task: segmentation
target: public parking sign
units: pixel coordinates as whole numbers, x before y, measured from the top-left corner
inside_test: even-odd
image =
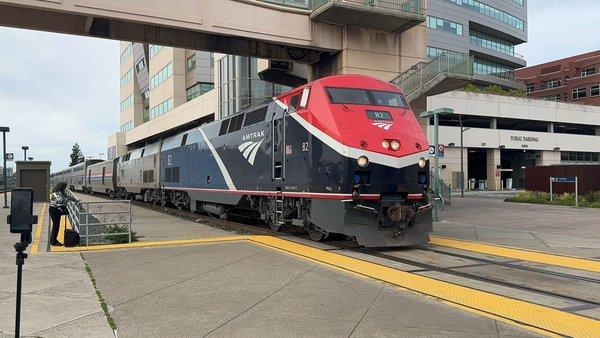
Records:
[[[13,161],[14,159],[14,153],[8,153],[4,154],[6,155],[6,161]]]

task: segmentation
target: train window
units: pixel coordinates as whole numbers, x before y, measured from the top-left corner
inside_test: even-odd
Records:
[[[219,136],[222,135],[226,134],[228,129],[229,124],[231,119],[225,119],[227,120],[223,120],[221,123],[219,134]]]
[[[104,186],[105,182],[105,177],[106,171],[106,167],[102,167],[102,183]]]
[[[182,138],[181,145],[182,146],[186,145],[187,138],[188,134],[186,134],[188,133],[184,134]]]
[[[265,106],[257,109],[246,113],[246,118],[243,125],[244,127],[262,122],[264,122],[268,110],[268,106],[267,105]]]
[[[296,109],[298,108],[299,98],[300,100],[300,96],[299,94],[295,94],[290,100],[289,105],[290,107],[294,107]]]
[[[143,157],[145,152],[145,148],[143,149],[142,150],[140,156],[141,157]]]
[[[385,106],[405,108],[407,106],[401,94],[397,93],[381,91],[368,91],[371,93],[373,100],[373,104],[379,106]]]
[[[369,98],[367,94],[366,90],[362,89],[340,88],[326,88],[326,90],[332,103],[349,104],[354,104],[369,105]]]
[[[172,167],[172,171],[171,182],[179,182],[179,167]]]
[[[172,173],[172,169],[171,167],[167,167],[166,169],[165,167],[165,173],[164,182],[171,182]]]
[[[407,105],[403,97],[400,93],[363,89],[347,88],[326,88],[326,90],[332,103],[347,104],[353,104],[368,105],[407,108]]]

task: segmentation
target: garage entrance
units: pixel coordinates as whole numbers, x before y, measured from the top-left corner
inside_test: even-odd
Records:
[[[525,189],[525,166],[534,166],[536,158],[540,158],[540,154],[536,151],[531,150],[509,149],[501,149],[501,165],[502,169],[512,169],[512,171],[502,171],[501,176],[502,181],[505,182],[508,178],[512,178],[513,181],[512,188],[521,189]]]
[[[487,150],[479,148],[468,148],[468,154],[467,158],[468,168],[468,175],[469,189],[472,190],[476,189],[480,190],[485,189],[485,182],[487,179]]]

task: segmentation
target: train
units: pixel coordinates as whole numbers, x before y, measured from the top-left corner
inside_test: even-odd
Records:
[[[132,150],[111,161],[90,160],[52,175],[52,181],[66,181],[72,189],[94,193],[101,193],[116,198],[128,198],[224,217],[231,213],[264,220],[276,232],[283,226],[303,227],[314,241],[320,241],[332,234],[342,234],[366,247],[408,246],[426,243],[432,230],[432,206],[429,195],[429,144],[421,126],[399,88],[389,83],[365,75],[333,75],[313,81],[284,93],[267,102]]]

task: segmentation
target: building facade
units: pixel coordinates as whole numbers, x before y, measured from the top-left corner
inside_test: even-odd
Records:
[[[441,159],[441,178],[455,188],[460,187],[460,167],[461,149],[460,145],[461,121],[463,126],[463,164],[465,187],[469,187],[469,182],[476,182],[472,187],[491,190],[499,190],[507,187],[508,179],[512,181],[511,188],[523,188],[525,184],[525,167],[564,164],[600,164],[600,107],[558,102],[457,91],[427,97],[428,111],[443,107],[454,109],[454,115],[440,116],[439,141],[445,148],[444,158]],[[433,139],[434,129],[430,124],[428,133],[430,140]]]
[[[428,57],[432,58],[446,51],[451,53],[467,54],[472,58],[475,81],[482,84],[496,84],[507,87],[514,87],[514,70],[526,65],[524,57],[515,52],[515,46],[527,41],[527,4],[525,0],[429,0],[427,18],[428,36],[427,53]]]
[[[591,52],[520,69],[516,71],[517,80],[525,84],[526,88],[527,96],[534,98],[556,101],[571,102],[580,104],[600,106],[600,50]]]

